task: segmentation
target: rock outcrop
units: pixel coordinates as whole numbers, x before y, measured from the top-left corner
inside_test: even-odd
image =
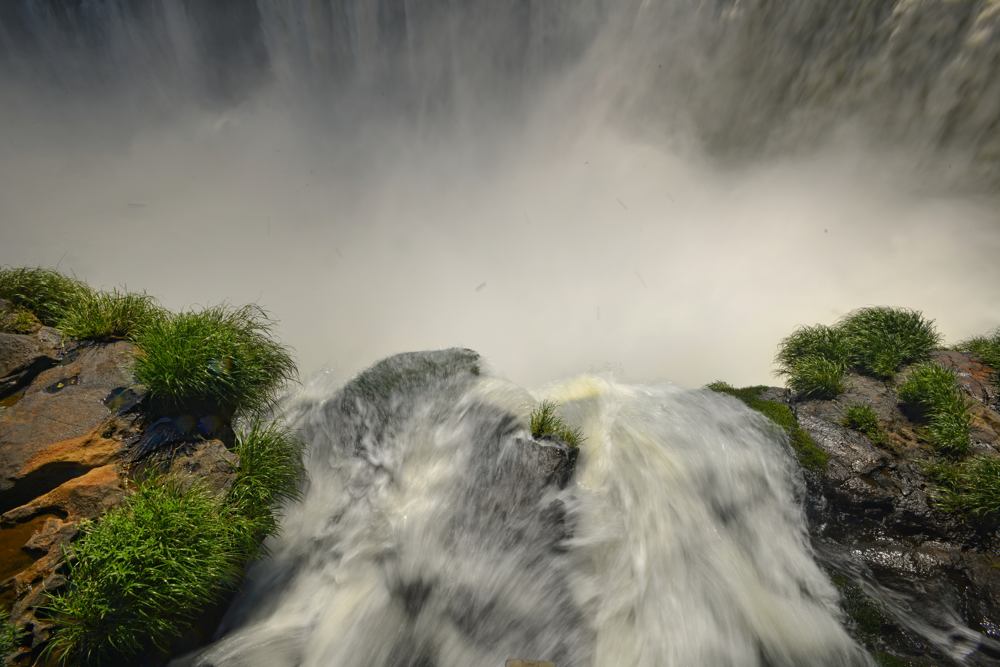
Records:
[[[135,352],[133,344],[122,341],[99,344],[64,341],[55,330],[43,327],[32,334],[0,334],[0,558],[0,602],[11,609],[11,620],[27,632],[22,658],[25,663],[48,636],[49,625],[35,614],[49,592],[57,591],[67,582],[61,570],[65,547],[77,536],[81,521],[96,519],[123,500],[134,476],[153,472],[170,473],[185,481],[202,483],[222,494],[232,485],[240,458],[219,439],[189,438],[136,464],[131,450],[141,438],[147,421],[141,410],[142,388],[134,385],[131,368]]]
[[[969,520],[937,508],[933,500],[935,489],[926,469],[937,457],[898,403],[895,389],[906,377],[906,369],[888,382],[854,374],[848,375],[845,392],[835,400],[794,402],[786,392],[783,397],[796,411],[799,423],[830,456],[824,472],[806,472],[808,490],[806,505],[815,546],[841,588],[857,636],[876,652],[903,658],[915,665],[933,665],[962,656],[968,665],[995,665],[1000,656],[1000,540],[995,525]],[[956,372],[961,387],[971,398],[973,453],[1000,453],[1000,418],[992,370],[963,352],[936,351],[933,361]],[[880,444],[842,424],[846,407],[861,404],[873,407],[886,434]],[[922,608],[922,616],[936,620],[934,630],[912,628],[911,608]],[[959,613],[961,624],[976,632],[954,633],[953,612]],[[937,638],[931,644],[920,636]]]

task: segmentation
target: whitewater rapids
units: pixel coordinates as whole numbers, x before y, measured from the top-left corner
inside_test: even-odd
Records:
[[[482,373],[478,357],[466,350],[398,355],[373,367],[334,394],[314,386],[292,401],[291,418],[307,439],[310,480],[302,501],[287,508],[281,535],[270,542],[271,557],[256,564],[215,645],[181,664],[249,667],[312,666],[501,666],[508,657],[551,660],[557,665],[734,666],[869,665],[869,659],[840,625],[836,591],[812,558],[802,511],[796,501],[797,472],[783,435],[768,421],[727,396],[669,386],[626,386],[598,377],[582,377],[535,394]],[[542,396],[560,402],[563,416],[586,435],[572,480],[566,485],[550,461],[572,458],[563,446],[531,440],[527,413]]]

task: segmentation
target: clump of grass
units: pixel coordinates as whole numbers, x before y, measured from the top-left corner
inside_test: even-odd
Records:
[[[577,448],[584,439],[580,430],[569,426],[556,412],[558,406],[554,403],[549,401],[542,401],[538,407],[530,413],[530,428],[533,439],[552,439],[560,441],[572,448]]]
[[[0,610],[0,664],[6,664],[4,658],[16,650],[20,644],[22,633],[14,624],[10,622],[9,613],[5,610]]]
[[[820,357],[806,357],[795,363],[788,374],[788,386],[799,398],[822,399],[831,399],[841,394],[844,390],[843,380],[845,371],[845,367],[839,363]]]
[[[956,346],[956,349],[970,353],[977,357],[984,363],[990,366],[997,372],[994,376],[994,381],[1000,385],[1000,328],[987,336],[976,337],[965,341]]]
[[[0,269],[0,297],[14,304],[30,311],[45,325],[54,326],[70,306],[89,293],[90,289],[82,282],[49,269],[20,267]]]
[[[114,290],[110,292],[89,292],[69,305],[56,325],[65,335],[80,339],[102,340],[117,339],[133,339],[145,328],[161,320],[166,316],[165,312],[152,297],[144,293],[131,293]]]
[[[781,342],[777,358],[780,373],[788,377],[788,386],[798,397],[824,399],[833,398],[843,392],[843,377],[848,364],[849,353],[844,335],[839,329],[822,325],[801,327]]]
[[[941,338],[932,321],[925,318],[919,311],[886,307],[871,307],[858,310],[848,315],[838,326],[846,338],[851,365],[863,373],[884,379],[891,378],[903,365],[926,359],[941,342]]]
[[[20,334],[28,334],[36,331],[41,327],[41,322],[29,311],[23,307],[15,306],[13,308],[4,312],[0,312],[0,332]]]
[[[754,386],[742,388],[736,388],[724,382],[716,382],[706,386],[710,390],[732,396],[744,402],[748,407],[761,413],[785,431],[798,460],[805,468],[816,471],[824,470],[830,457],[823,449],[819,447],[807,432],[799,426],[797,419],[789,406],[777,401],[769,401],[760,397],[766,387],[762,386]]]
[[[147,387],[151,400],[166,410],[189,410],[206,407],[229,415],[239,411],[257,411],[272,405],[282,385],[295,377],[295,366],[287,349],[272,337],[273,322],[256,305],[237,308],[218,306],[198,312],[188,312],[154,321],[140,331],[135,340],[140,350],[135,367],[136,378]]]
[[[276,509],[282,502],[297,499],[305,472],[302,459],[304,444],[291,430],[276,422],[267,423],[255,418],[245,428],[237,432],[234,450],[239,456],[240,464],[236,478],[227,495],[227,503],[245,522],[239,527],[239,539],[247,556],[252,556],[263,538],[276,533],[278,528]]]
[[[234,546],[233,517],[208,490],[196,485],[183,488],[167,480],[150,479],[140,484],[135,493],[94,523],[84,524],[81,538],[68,549],[68,584],[64,592],[51,596],[47,610],[56,626],[45,651],[63,664],[84,665],[129,664],[128,659],[147,654],[151,650],[166,650],[172,640],[182,634],[206,607],[217,599],[238,580],[241,562],[239,549]]]
[[[939,506],[946,510],[985,520],[1000,521],[1000,458],[981,455],[956,464],[939,464],[931,467],[931,477],[939,484],[934,496]]]
[[[968,403],[964,397],[952,372],[930,362],[915,366],[908,377],[897,390],[898,397],[917,418],[927,422],[926,431],[929,440],[939,452],[953,456],[966,455],[971,445],[969,432],[971,421]]]
[[[787,376],[788,387],[800,398],[833,399],[844,391],[843,379],[845,372],[850,369],[881,378],[890,378],[903,365],[926,358],[941,341],[932,321],[926,319],[917,311],[884,307],[870,307],[853,312],[833,327],[822,325],[801,327],[781,342],[776,359],[781,374]]]
[[[886,443],[886,435],[881,425],[877,414],[873,408],[867,405],[851,405],[845,411],[842,424],[846,427],[864,434],[873,444],[880,445]]]

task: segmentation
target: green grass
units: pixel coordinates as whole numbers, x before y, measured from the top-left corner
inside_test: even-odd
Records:
[[[932,320],[925,319],[919,311],[885,307],[869,307],[852,312],[838,324],[846,339],[852,366],[861,372],[883,379],[891,378],[902,366],[928,358],[931,351],[940,345],[941,339]]]
[[[32,312],[43,324],[54,326],[70,306],[89,293],[90,289],[82,282],[49,269],[20,267],[0,269],[0,297]]]
[[[580,430],[569,426],[556,412],[558,406],[554,403],[549,401],[542,401],[540,405],[530,413],[530,428],[533,439],[552,439],[560,441],[572,448],[577,448],[584,439]]]
[[[955,347],[956,349],[970,353],[977,357],[984,363],[992,367],[996,372],[994,375],[994,382],[1000,386],[1000,328],[987,336],[983,336],[974,338],[964,341]]]
[[[848,364],[849,353],[844,335],[839,329],[822,325],[816,325],[799,328],[781,342],[777,358],[780,373],[788,378],[787,382],[789,387],[798,397],[805,398],[827,399],[837,397],[843,390],[843,376]]]
[[[141,483],[135,493],[96,522],[84,524],[81,537],[69,547],[66,590],[50,597],[47,609],[54,623],[54,633],[45,651],[65,665],[135,664],[126,659],[145,655],[152,649],[163,651],[211,604],[238,581],[242,562],[233,535],[233,517],[210,492],[196,485],[185,489],[167,480],[152,479]]]
[[[94,340],[135,339],[142,330],[166,318],[166,313],[153,298],[143,293],[131,293],[114,290],[110,292],[92,292],[85,294],[68,306],[56,325],[62,333],[73,338]]]
[[[767,388],[763,386],[754,386],[742,388],[735,388],[725,382],[716,382],[706,386],[710,390],[732,396],[742,401],[749,407],[761,413],[785,431],[798,460],[805,468],[816,471],[824,470],[830,457],[823,449],[819,447],[807,432],[800,427],[794,413],[788,406],[780,402],[761,399],[760,395]]]
[[[5,664],[4,658],[15,651],[20,644],[22,634],[16,626],[9,621],[9,613],[5,610],[0,610],[0,664]]]
[[[930,466],[930,476],[938,485],[934,493],[935,500],[942,509],[993,522],[1000,520],[1000,458],[982,455],[974,457],[959,463],[947,463]]]
[[[234,451],[239,455],[240,464],[237,476],[227,496],[227,503],[237,514],[246,520],[238,536],[247,556],[253,556],[262,539],[278,531],[276,509],[281,503],[299,498],[300,486],[305,474],[303,463],[303,444],[297,436],[285,427],[277,423],[266,423],[254,418],[244,429],[238,431]]]
[[[897,389],[897,395],[915,418],[926,423],[926,436],[938,452],[951,456],[961,456],[967,453],[970,447],[970,431],[971,419],[968,402],[964,397],[952,372],[928,361],[915,366],[908,377]]]
[[[273,322],[256,305],[237,308],[218,306],[201,311],[178,314],[151,323],[140,331],[136,339],[139,350],[135,371],[137,379],[146,386],[151,400],[163,410],[186,410],[209,409],[230,415],[238,411],[254,412],[272,405],[281,387],[295,377],[295,366],[287,349],[272,337]]]
[[[135,493],[96,522],[84,523],[81,537],[68,549],[68,584],[64,592],[51,596],[46,611],[54,624],[54,635],[45,652],[67,665],[139,664],[133,661],[151,650],[164,651],[210,606],[236,585],[246,562],[259,554],[261,541],[278,530],[277,511],[282,501],[297,498],[304,473],[301,441],[282,425],[254,420],[238,431],[235,449],[241,460],[234,482],[223,499],[200,486],[182,486],[170,478],[150,478],[139,483]]]
[[[11,310],[0,312],[0,332],[20,334],[28,334],[37,331],[42,324],[33,313],[22,307],[18,306],[14,306]]]
[[[840,328],[821,325],[801,327],[781,341],[777,358],[779,368],[786,373],[790,373],[796,364],[805,359],[814,358],[822,358],[846,367],[849,361],[850,353],[845,335]]]
[[[787,382],[788,386],[799,398],[812,399],[831,399],[836,397],[844,391],[844,380],[845,366],[821,357],[807,357],[796,362],[789,373]]]
[[[877,414],[873,408],[867,405],[851,405],[845,411],[842,424],[846,427],[864,434],[875,445],[885,444],[887,437],[885,432],[881,425]]]

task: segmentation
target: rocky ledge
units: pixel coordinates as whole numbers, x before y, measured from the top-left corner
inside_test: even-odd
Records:
[[[885,665],[939,665],[958,660],[971,665],[995,665],[1000,658],[1000,544],[994,520],[977,520],[941,510],[933,499],[937,490],[929,469],[938,458],[918,423],[912,421],[897,399],[897,388],[907,379],[908,369],[885,381],[850,372],[845,379],[845,392],[833,400],[794,401],[787,390],[767,389],[768,398],[781,400],[793,408],[801,426],[830,457],[822,470],[806,470],[807,489],[805,503],[815,546],[842,592],[843,603],[856,635]],[[950,351],[934,351],[931,361],[953,371],[970,404],[972,455],[1000,455],[1000,417],[994,371],[966,353]],[[873,438],[844,425],[848,407],[869,405],[877,415],[882,437]],[[914,615],[908,610],[920,608],[922,617],[933,619],[934,628],[912,626]],[[955,632],[955,619],[975,632]]]
[[[84,343],[63,338],[54,328],[40,327],[30,334],[0,333],[0,603],[11,610],[11,623],[29,633],[22,643],[25,664],[48,637],[50,625],[36,614],[49,592],[59,590],[66,582],[62,569],[64,549],[78,533],[81,522],[97,518],[122,501],[133,478],[153,468],[200,481],[221,492],[233,481],[240,460],[220,439],[180,436],[166,454],[150,457],[137,464],[133,455],[146,430],[146,419],[140,408],[144,389],[134,385],[131,369],[135,350],[131,342]]]

